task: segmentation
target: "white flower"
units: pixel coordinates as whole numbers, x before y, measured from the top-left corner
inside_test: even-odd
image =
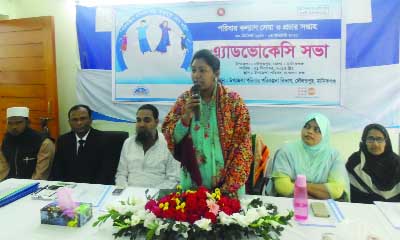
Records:
[[[260,216],[257,210],[257,208],[253,208],[249,209],[245,215],[246,221],[250,223],[248,225],[253,222],[260,218]]]
[[[178,221],[173,225],[172,230],[179,233],[179,235],[180,235],[184,238],[188,238],[188,233],[190,224],[186,222],[182,222]],[[178,228],[182,225],[186,226],[184,227],[186,228]]]
[[[143,219],[144,219],[144,227],[149,228],[151,228],[154,224],[157,217],[151,212],[150,211],[146,211],[146,214]]]
[[[167,229],[169,224],[168,223],[164,223],[161,221],[160,221],[155,233],[157,236],[160,235],[160,231],[164,229]]]
[[[220,212],[218,217],[220,221],[223,225],[230,225],[231,223],[235,223],[235,220],[230,216],[223,212]]]
[[[184,225],[187,232],[189,229],[189,224],[188,222],[184,222],[176,221],[172,228],[174,231],[178,231],[179,229],[179,225]]]
[[[194,224],[198,226],[200,228],[204,230],[209,231],[212,229],[211,226],[211,221],[210,219],[202,218],[202,219],[195,221]]]
[[[132,215],[131,218],[131,226],[135,226],[140,223],[141,219],[140,217],[136,215]]]
[[[246,227],[256,219],[258,219],[258,217],[257,216],[254,220],[254,214],[248,215],[243,215],[239,213],[235,213],[231,215],[233,216],[232,217],[240,226],[245,227]]]
[[[188,238],[188,233],[186,232],[182,232],[184,233],[180,233],[181,236],[186,239]]]
[[[240,199],[240,201],[242,210],[246,210],[248,206],[252,200],[251,198],[244,198]]]
[[[133,213],[135,212],[135,206],[129,205],[124,205],[122,209],[121,214],[126,215],[124,214]]]
[[[123,205],[120,203],[118,204],[117,204],[110,206],[111,209],[116,211],[121,215],[125,215],[130,212],[133,212],[134,209],[133,206],[129,205]]]
[[[144,220],[147,213],[146,210],[145,211],[144,207],[140,209],[138,209],[134,212],[135,214],[136,215],[141,219],[143,220],[143,218]]]
[[[262,217],[270,215],[268,211],[265,207],[261,207],[257,208],[257,210],[259,217]]]

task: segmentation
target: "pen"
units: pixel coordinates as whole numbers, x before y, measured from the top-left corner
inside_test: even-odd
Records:
[[[39,189],[35,191],[32,195],[36,195],[37,194],[44,189],[45,189],[49,186],[47,184],[46,186],[38,188]]]
[[[49,197],[51,197],[56,194],[56,191],[55,191],[48,196]]]

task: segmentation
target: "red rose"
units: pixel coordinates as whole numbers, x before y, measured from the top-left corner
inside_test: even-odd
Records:
[[[185,213],[180,211],[177,211],[175,214],[175,220],[178,221],[184,222],[187,221],[187,217]]]
[[[233,212],[230,207],[226,206],[222,206],[224,207],[220,208],[222,212],[223,212],[228,215],[232,215],[233,213]]]
[[[163,216],[164,218],[173,219],[175,214],[174,215],[174,210],[171,208],[167,209],[169,210],[163,211]]]
[[[235,213],[239,212],[241,208],[240,201],[237,199],[231,199],[230,204],[230,206],[233,212]]]
[[[217,221],[216,215],[214,215],[214,214],[210,212],[206,212],[204,217],[211,220],[211,221],[214,225]]]
[[[145,208],[147,210],[153,211],[153,209],[157,207],[158,209],[158,205],[157,202],[153,199],[150,200],[146,203]]]
[[[195,196],[196,195],[191,194],[186,197],[186,207],[185,207],[187,212],[191,213],[196,211],[197,207],[197,200]]]
[[[157,207],[152,210],[153,214],[157,216],[158,217],[162,217],[162,210],[159,208]]]
[[[196,214],[191,214],[187,216],[187,218],[189,222],[190,223],[192,224],[196,221],[200,219],[200,216]]]

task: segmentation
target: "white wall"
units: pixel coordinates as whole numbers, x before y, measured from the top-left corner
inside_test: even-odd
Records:
[[[1,16],[4,20],[4,17],[12,18],[14,15],[14,11],[13,7],[12,0],[0,0],[0,18]]]
[[[333,132],[331,136],[331,144],[341,153],[343,160],[347,160],[351,154],[359,149],[359,142],[361,141],[362,129],[349,132]],[[296,140],[300,138],[300,133],[301,129],[297,132],[272,132],[264,131],[260,128],[256,128],[254,132],[260,133],[268,147],[274,152],[278,149],[285,143],[291,141]],[[398,148],[399,144],[398,140],[399,136],[398,130],[388,129],[389,134],[392,142],[393,150],[398,153]]]

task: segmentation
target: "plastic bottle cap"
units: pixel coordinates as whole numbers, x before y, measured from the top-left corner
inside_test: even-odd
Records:
[[[306,176],[304,175],[297,175],[296,182],[295,180],[295,185],[296,185],[300,187],[306,187],[307,182],[306,180]]]

